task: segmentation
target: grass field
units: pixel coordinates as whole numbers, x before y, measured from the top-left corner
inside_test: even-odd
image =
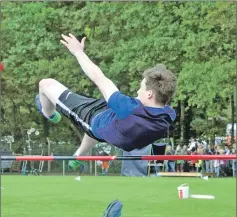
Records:
[[[119,177],[81,177],[81,181],[76,181],[73,176],[1,176],[2,183],[1,184],[4,189],[2,191],[2,217],[102,217],[104,211],[110,202],[115,199],[121,200],[123,204],[123,208],[121,217],[236,217],[236,179],[230,178],[214,178],[207,181],[197,178],[177,178]],[[209,194],[217,197],[213,200],[193,199],[188,199],[182,200],[178,198],[177,186],[187,182],[190,186],[190,194]]]

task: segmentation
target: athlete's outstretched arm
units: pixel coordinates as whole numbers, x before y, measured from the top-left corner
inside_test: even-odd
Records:
[[[105,99],[107,101],[114,92],[118,91],[118,89],[114,83],[104,75],[100,68],[92,62],[84,52],[84,47],[85,39],[87,38],[83,38],[80,43],[73,34],[69,34],[69,36],[62,35],[62,36],[64,40],[61,40],[61,43],[65,45],[69,50],[77,59],[81,67],[85,73],[97,86],[99,88]]]

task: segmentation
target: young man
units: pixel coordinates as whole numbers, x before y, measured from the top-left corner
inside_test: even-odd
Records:
[[[51,121],[55,123],[59,122],[61,118],[60,112],[65,116],[70,119],[80,128],[86,133],[79,148],[75,153],[76,156],[87,154],[90,149],[99,141],[106,142],[124,150],[129,151],[142,148],[161,138],[166,137],[172,128],[172,123],[175,119],[176,115],[175,111],[170,107],[166,105],[174,94],[177,86],[177,80],[173,73],[166,69],[163,65],[159,65],[154,68],[144,71],[144,77],[141,83],[137,98],[127,96],[121,93],[113,82],[105,76],[98,66],[93,63],[84,52],[85,37],[80,43],[73,34],[69,34],[69,36],[63,35],[61,42],[77,59],[82,69],[85,73],[97,86],[103,95],[104,99],[94,99],[75,94],[62,84],[53,79],[44,79],[39,82],[39,94],[36,98],[36,103],[37,107],[42,114]],[[70,161],[69,164],[72,168],[76,168],[81,161]]]

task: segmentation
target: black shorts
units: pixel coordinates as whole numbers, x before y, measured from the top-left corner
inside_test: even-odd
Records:
[[[58,111],[71,120],[74,124],[80,128],[89,136],[99,141],[103,142],[105,141],[99,139],[94,136],[91,130],[91,122],[94,117],[99,113],[107,109],[107,102],[103,99],[97,99],[91,98],[73,93],[71,90],[65,90],[60,96],[57,103],[56,107]]]

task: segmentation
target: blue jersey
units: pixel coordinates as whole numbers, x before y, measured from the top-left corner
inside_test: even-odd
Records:
[[[93,118],[91,125],[92,133],[99,139],[104,140],[108,143],[112,144],[126,151],[130,151],[136,149],[142,148],[161,138],[165,138],[168,134],[173,122],[176,118],[176,114],[174,110],[170,106],[166,106],[162,108],[145,107],[138,99],[124,95],[117,91],[111,95],[108,101],[108,109],[100,113]]]

